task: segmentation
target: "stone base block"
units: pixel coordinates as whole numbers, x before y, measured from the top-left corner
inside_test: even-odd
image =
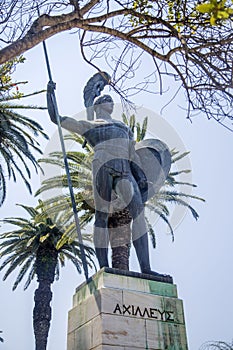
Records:
[[[146,277],[136,273],[118,274],[115,269],[103,268],[88,281],[77,288],[73,300],[73,308],[69,311],[68,328],[68,337],[67,350],[140,350],[150,349],[155,350],[188,350],[185,326],[183,307],[182,301],[177,298],[177,290],[175,284],[155,281],[154,278],[147,275]]]

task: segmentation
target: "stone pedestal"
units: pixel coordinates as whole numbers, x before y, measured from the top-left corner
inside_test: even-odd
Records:
[[[84,283],[78,287],[73,298],[73,308],[69,311],[68,330],[68,343],[67,350],[142,350],[146,349],[167,350],[188,350],[182,301],[177,298],[177,290],[175,284],[156,281],[154,277],[137,273],[128,272],[123,274],[121,270],[107,268],[103,268],[88,281],[88,283]]]

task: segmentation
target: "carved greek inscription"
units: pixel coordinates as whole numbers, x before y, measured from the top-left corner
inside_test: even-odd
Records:
[[[113,312],[113,313],[117,313],[117,311],[121,314],[122,314],[121,309],[119,305],[120,304],[117,304],[114,311]]]
[[[113,311],[114,314],[124,315],[131,316],[136,316],[145,318],[154,319],[161,321],[167,321],[174,322],[174,315],[173,311],[163,310],[157,309],[159,308],[148,308],[146,307],[140,308],[140,306],[130,305],[124,305],[126,304],[121,305],[117,303]]]
[[[158,319],[157,313],[157,309],[151,308],[150,309],[150,318]]]
[[[129,314],[127,315],[131,315],[130,306],[131,305],[127,306],[123,304],[123,315],[127,313]]]

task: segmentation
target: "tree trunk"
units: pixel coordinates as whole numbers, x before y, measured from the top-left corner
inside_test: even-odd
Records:
[[[52,299],[52,293],[50,288],[50,284],[43,280],[39,285],[38,289],[35,292],[35,296],[34,298],[35,304],[33,312],[33,323],[35,339],[35,350],[46,350],[47,346],[47,340],[50,326],[51,316],[51,310],[50,303]]]
[[[108,223],[110,242],[112,249],[112,267],[124,270],[129,270],[129,257],[131,237],[131,230],[130,225],[132,218],[131,218],[127,209],[119,212],[113,213],[109,218]]]
[[[33,313],[33,324],[35,339],[35,350],[46,350],[47,346],[47,342],[52,312],[50,305],[52,299],[51,284],[53,283],[55,274],[55,270],[57,262],[58,252],[51,244],[46,242],[40,246],[37,252],[36,265],[36,272],[38,279],[39,284],[38,288],[35,292],[34,300],[35,302]]]
[[[112,247],[112,267],[115,268],[129,271],[129,259],[130,245],[124,245],[126,246]]]

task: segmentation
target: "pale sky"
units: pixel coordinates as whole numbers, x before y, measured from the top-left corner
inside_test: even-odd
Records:
[[[232,221],[232,158],[229,151],[233,148],[233,135],[215,122],[206,120],[204,116],[196,116],[192,124],[185,117],[185,113],[177,106],[182,104],[182,93],[179,100],[170,104],[163,112],[165,123],[183,143],[185,147],[189,151],[192,170],[192,181],[199,186],[193,193],[205,198],[206,203],[192,202],[201,217],[196,222],[189,212],[175,230],[175,240],[173,244],[164,224],[156,223],[157,249],[150,248],[152,267],[156,271],[172,275],[178,290],[178,294],[184,303],[185,316],[189,350],[197,350],[205,341],[214,340],[231,341],[233,337],[232,329],[233,309],[232,297],[233,293],[232,271],[233,261],[232,253],[233,239],[231,235]],[[47,44],[52,68],[53,78],[57,85],[57,96],[60,114],[72,116],[84,109],[82,93],[85,83],[96,72],[83,61],[79,54],[78,36],[65,33],[49,40]],[[30,350],[34,348],[34,338],[32,326],[32,315],[34,292],[37,285],[35,281],[24,293],[22,284],[13,293],[11,290],[16,274],[0,284],[1,305],[0,325],[5,341],[0,347],[5,350],[13,350],[17,345],[17,350]],[[77,275],[76,270],[70,263],[61,272],[60,280],[53,283],[52,319],[49,337],[48,350],[66,350],[67,311],[72,307],[72,296],[77,286],[84,281],[84,276]],[[26,54],[27,61],[19,67],[15,76],[17,80],[28,80],[29,84],[25,90],[30,91],[46,88],[48,78],[41,44]],[[18,203],[33,205],[38,201],[28,194],[26,188],[21,182],[8,184],[7,198],[1,209],[1,218],[24,215],[24,211],[14,204]],[[134,97],[134,103],[160,115],[160,108],[168,98],[143,92]],[[41,123],[51,138],[57,129],[51,124],[47,112],[37,111],[32,114],[26,113]],[[163,123],[158,122],[150,115],[148,131],[153,135],[163,134]],[[45,94],[24,102],[45,105]],[[130,261],[131,270],[140,271],[132,249]],[[41,178],[33,174],[33,192],[39,188]],[[141,69],[148,67],[149,59],[144,60]],[[47,141],[42,141],[43,148],[48,147]],[[117,100],[116,94],[110,91],[113,98]],[[170,84],[170,91],[175,88]],[[5,228],[1,227],[1,233]]]

